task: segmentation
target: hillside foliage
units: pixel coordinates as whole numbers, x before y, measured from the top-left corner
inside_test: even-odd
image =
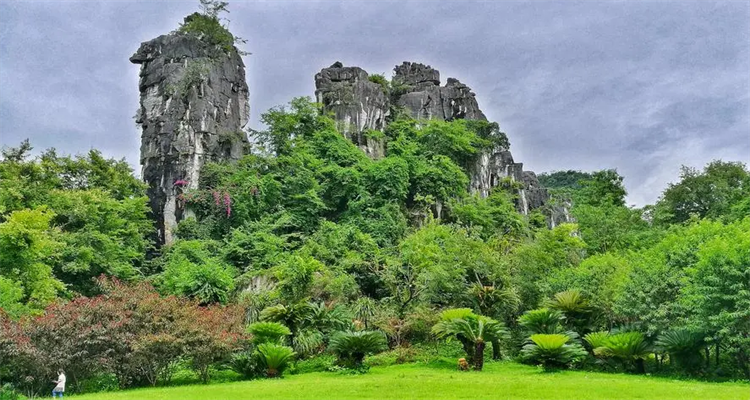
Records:
[[[182,200],[196,215],[179,223],[174,244],[156,249],[143,185],[124,161],[108,160],[96,151],[76,157],[60,156],[53,149],[32,157],[29,143],[3,150],[0,173],[0,382],[9,382],[30,395],[40,392],[54,368],[65,367],[76,390],[83,391],[88,381],[109,373],[120,387],[166,383],[179,365],[187,366],[205,382],[220,368],[233,368],[244,377],[279,376],[295,362],[333,351],[342,366],[361,366],[364,355],[452,337],[461,342],[475,370],[483,369],[485,343],[495,358],[514,358],[550,368],[594,368],[640,372],[646,370],[712,376],[750,377],[750,172],[740,163],[714,161],[702,171],[685,169],[680,180],[666,188],[657,204],[641,208],[626,207],[623,179],[615,170],[554,173],[542,178],[570,198],[576,224],[563,224],[550,229],[517,211],[514,187],[499,187],[484,199],[467,191],[471,164],[483,150],[506,138],[488,123],[478,121],[420,122],[400,116],[384,132],[387,155],[374,161],[336,131],[334,122],[307,99],[295,99],[288,107],[272,109],[262,117],[268,129],[258,134],[255,151],[233,164],[206,164],[201,175],[200,190],[185,191]],[[450,317],[440,320],[440,310],[449,310]]]

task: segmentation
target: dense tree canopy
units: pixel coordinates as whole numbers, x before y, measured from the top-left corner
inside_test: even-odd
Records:
[[[100,275],[140,284],[128,287],[146,304],[130,309],[142,314],[163,300],[165,309],[183,308],[178,319],[151,334],[138,327],[137,356],[167,360],[141,375],[104,363],[101,367],[123,379],[140,379],[119,384],[166,381],[177,360],[188,360],[202,380],[208,379],[212,365],[229,365],[245,377],[266,375],[295,357],[310,357],[321,353],[333,338],[339,354],[348,354],[371,337],[386,338],[390,347],[429,340],[442,308],[473,315],[469,328],[451,334],[472,336],[463,347],[470,356],[483,346],[487,325],[510,335],[487,335],[495,358],[504,355],[547,365],[578,365],[586,356],[612,368],[641,371],[645,355],[656,350],[661,360],[693,360],[673,364],[690,372],[739,376],[750,373],[750,314],[750,236],[750,175],[743,164],[715,161],[702,172],[685,168],[680,181],[669,185],[656,205],[640,209],[626,206],[623,179],[614,169],[590,172],[566,171],[540,175],[557,202],[569,208],[573,222],[548,228],[545,221],[550,205],[526,216],[516,210],[517,182],[506,181],[484,198],[469,193],[468,184],[473,162],[485,149],[509,145],[497,125],[481,121],[415,121],[401,114],[381,134],[387,152],[383,158],[371,159],[336,130],[334,122],[307,99],[295,99],[288,107],[272,109],[262,117],[268,128],[258,133],[251,153],[234,163],[204,165],[199,190],[186,190],[179,198],[194,215],[178,224],[174,243],[159,249],[152,248],[153,226],[149,220],[144,186],[123,161],[106,160],[96,150],[79,157],[60,157],[52,150],[31,158],[29,143],[3,151],[0,171],[0,315],[16,346],[25,344],[23,330],[36,325],[28,315],[66,315],[71,299],[96,317],[110,312],[96,307],[127,307],[94,279]],[[240,308],[246,323],[287,332],[274,342],[239,345],[235,336],[212,336],[211,329],[191,329],[190,324],[218,325],[226,310],[236,319]],[[675,349],[678,337],[688,341],[689,357]],[[339,348],[343,337],[353,338],[345,351]],[[444,326],[469,323],[447,319]],[[201,308],[218,302],[228,308]]]

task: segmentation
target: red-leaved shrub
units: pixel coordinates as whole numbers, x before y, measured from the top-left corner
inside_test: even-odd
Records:
[[[149,283],[126,284],[113,279],[99,278],[99,284],[104,294],[93,298],[79,297],[69,302],[59,302],[48,307],[42,316],[12,321],[6,316],[0,315],[0,382],[9,381],[29,395],[34,395],[46,391],[58,368],[65,369],[71,389],[78,390],[82,381],[104,372],[115,373],[122,387],[156,384],[169,381],[178,361],[187,360],[203,382],[208,382],[210,367],[229,358],[232,352],[243,344],[246,338],[242,325],[243,310],[232,306],[201,307],[194,301],[173,296],[160,296]]]

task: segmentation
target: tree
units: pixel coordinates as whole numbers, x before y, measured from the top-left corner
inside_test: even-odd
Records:
[[[234,288],[234,278],[236,274],[233,268],[216,255],[214,244],[208,241],[183,241],[179,240],[172,244],[163,258],[163,271],[157,281],[158,286],[167,293],[171,294],[187,296],[197,299],[201,304],[208,304],[216,302],[226,303]]]
[[[682,167],[679,182],[669,184],[656,206],[656,221],[663,223],[682,223],[688,221],[693,214],[700,218],[710,218],[715,219],[731,215],[732,208],[744,201],[750,196],[750,174],[745,165],[739,162],[727,162],[716,160],[706,165],[702,172],[686,166]],[[747,216],[746,214],[737,216],[741,218]]]
[[[626,190],[623,184],[623,177],[616,172],[616,170],[611,169],[598,171],[591,174],[591,178],[579,181],[581,189],[577,191],[573,201],[577,204],[584,204],[596,206],[610,205],[617,206],[624,206],[625,202]]]
[[[44,209],[34,210],[26,209],[12,212],[4,222],[0,223],[0,275],[6,283],[11,282],[23,291],[21,297],[16,299],[34,310],[39,311],[55,299],[58,293],[64,291],[64,286],[53,274],[52,266],[62,244],[56,240],[56,232],[49,226],[54,214]]]
[[[689,284],[684,287],[680,302],[693,312],[689,317],[692,326],[716,337],[718,350],[718,343],[722,343],[735,358],[746,376],[750,377],[750,335],[750,267],[750,217],[741,221],[721,227],[720,233],[701,244],[696,254],[697,260],[686,271]]]

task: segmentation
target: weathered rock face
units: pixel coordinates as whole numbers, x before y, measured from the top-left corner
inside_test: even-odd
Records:
[[[371,158],[379,158],[384,156],[384,142],[382,138],[368,136],[369,131],[382,131],[385,127],[390,108],[389,99],[381,85],[370,81],[367,72],[358,67],[345,67],[339,61],[324,69],[315,75],[316,95],[317,102],[323,104],[325,110],[333,112],[339,131],[356,144]]]
[[[129,61],[141,65],[139,86],[140,94],[140,106],[135,118],[142,129],[141,154],[142,177],[148,185],[148,196],[161,243],[171,242],[175,225],[190,213],[181,198],[182,190],[198,188],[200,169],[205,162],[238,159],[243,155],[248,140],[243,130],[249,118],[248,89],[245,79],[244,64],[237,51],[227,53],[205,43],[195,36],[173,33],[143,43]]]
[[[416,119],[440,119],[448,121],[459,119],[487,120],[470,88],[456,79],[448,78],[445,86],[441,86],[439,71],[427,65],[409,62],[405,62],[395,67],[392,80],[390,98],[382,91],[380,85],[369,81],[367,72],[358,67],[345,67],[338,61],[315,76],[317,102],[323,104],[325,110],[333,112],[340,131],[373,158],[384,156],[383,141],[373,140],[363,134],[369,130],[384,130],[391,103],[405,109]],[[523,164],[515,162],[511,153],[507,148],[498,147],[481,153],[472,166],[468,166],[471,191],[485,197],[506,178],[523,184],[523,188],[519,189],[517,206],[520,211],[527,215],[530,210],[544,206],[548,200],[547,190],[541,186],[534,172],[523,171]]]
[[[464,85],[454,78],[448,78],[446,86],[440,86],[440,76],[438,71],[429,66],[417,63],[405,62],[403,64],[394,68],[393,85],[396,93],[398,105],[404,107],[411,112],[413,117],[417,119],[441,119],[449,121],[456,119],[469,119],[486,120],[485,116],[479,108],[475,95],[468,86]]]

